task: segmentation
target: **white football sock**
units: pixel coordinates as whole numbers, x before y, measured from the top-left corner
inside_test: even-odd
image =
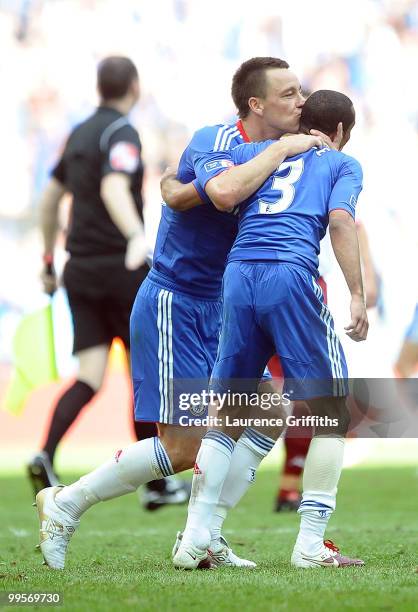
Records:
[[[140,441],[122,450],[117,451],[115,457],[90,473],[82,477],[75,483],[62,489],[55,497],[56,502],[59,507],[69,513],[72,518],[77,519],[89,508],[100,501],[104,501],[133,492],[141,485],[155,479],[159,479],[174,473],[168,456],[158,437],[154,437]]]
[[[337,487],[342,468],[343,462],[345,439],[341,437],[314,437],[311,442],[305,465],[303,480],[303,492],[302,501],[298,511],[301,515],[300,530],[295,545],[308,555],[318,555],[323,549],[323,541],[326,528],[331,514],[335,510]]]
[[[275,441],[252,428],[246,428],[238,441],[232,454],[230,466],[228,473],[223,485],[218,504],[215,510],[211,523],[211,549],[216,549],[217,542],[221,536],[221,530],[229,509],[234,508],[245,494],[251,484],[255,482],[256,471],[262,461],[274,446]]]
[[[210,527],[213,513],[218,503],[223,484],[228,472],[235,443],[228,435],[216,430],[209,430],[203,439],[196,460],[191,495],[189,503],[187,522],[183,537],[185,543],[189,538],[194,545],[202,549],[208,548],[210,541]]]

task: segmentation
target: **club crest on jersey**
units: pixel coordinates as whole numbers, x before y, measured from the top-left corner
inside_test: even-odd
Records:
[[[111,168],[116,171],[122,171],[131,173],[137,170],[140,160],[138,147],[129,142],[119,142],[111,147],[109,154],[109,160]]]
[[[189,411],[192,415],[196,416],[200,416],[206,412],[207,408],[207,407],[203,402],[199,403],[200,404],[190,406]]]
[[[227,168],[235,165],[233,163],[231,160],[225,160],[227,159],[223,160],[218,160],[211,162],[206,163],[204,167],[207,172],[208,172],[221,168]]]

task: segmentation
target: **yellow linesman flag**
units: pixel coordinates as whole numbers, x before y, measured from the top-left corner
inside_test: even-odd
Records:
[[[52,307],[49,303],[47,306],[24,317],[17,328],[13,341],[13,348],[14,368],[11,380],[3,402],[3,408],[16,415],[21,412],[30,393],[38,387],[58,379],[54,342],[52,312]]]

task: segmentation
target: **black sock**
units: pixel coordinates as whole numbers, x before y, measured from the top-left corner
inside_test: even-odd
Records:
[[[134,421],[134,427],[136,436],[138,441],[158,436],[158,429],[156,423],[152,422],[144,422]],[[149,491],[150,490],[159,492],[163,492],[166,488],[166,482],[164,478],[149,482],[145,485]]]
[[[56,405],[50,425],[46,442],[43,449],[48,455],[52,463],[56,449],[60,441],[75,420],[82,409],[92,398],[95,394],[94,390],[86,383],[77,380],[61,397]]]
[[[158,429],[156,423],[152,422],[144,422],[134,421],[134,425],[135,433],[137,440],[139,441],[158,436]]]

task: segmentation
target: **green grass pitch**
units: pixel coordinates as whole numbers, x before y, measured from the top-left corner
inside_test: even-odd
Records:
[[[81,526],[70,544],[66,569],[62,572],[54,572],[41,565],[41,555],[33,550],[37,540],[37,522],[28,484],[22,477],[0,477],[0,591],[41,592],[62,592],[64,602],[61,609],[74,611],[133,610],[199,610],[211,609],[231,611],[323,611],[358,610],[407,611],[418,610],[418,562],[416,556],[418,547],[417,472],[413,467],[384,468],[345,469],[341,480],[337,511],[331,520],[327,534],[347,553],[362,557],[368,563],[365,568],[297,570],[289,568],[289,559],[298,526],[298,516],[272,513],[272,504],[277,475],[271,468],[259,471],[255,484],[242,503],[230,516],[225,525],[225,533],[236,552],[259,563],[256,570],[221,570],[190,572],[176,571],[171,567],[170,554],[176,531],[184,525],[186,507],[166,508],[154,513],[145,513],[139,506],[135,494],[105,503],[90,510],[83,518]]]

